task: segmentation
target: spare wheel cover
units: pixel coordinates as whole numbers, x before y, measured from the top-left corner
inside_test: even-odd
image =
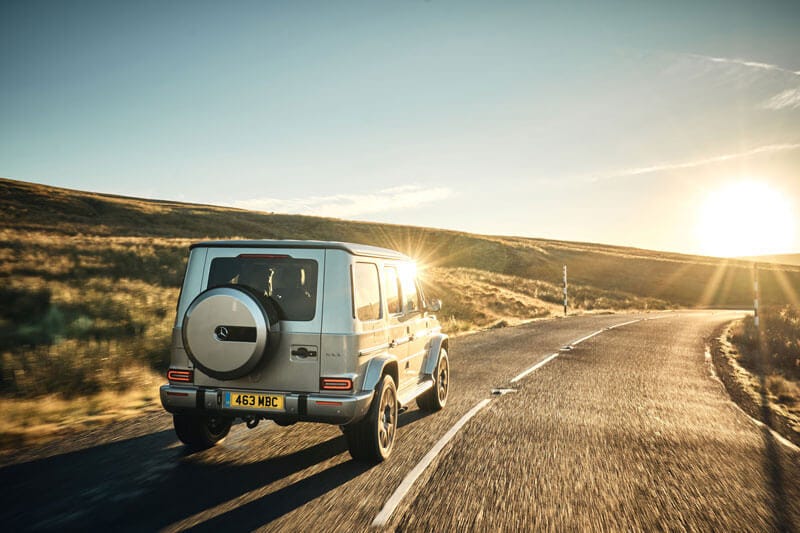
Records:
[[[246,375],[255,368],[264,356],[268,345],[271,324],[263,307],[254,296],[243,290],[234,286],[224,286],[210,289],[200,294],[190,305],[183,320],[182,335],[187,354],[197,367],[209,376],[221,379],[236,379]]]

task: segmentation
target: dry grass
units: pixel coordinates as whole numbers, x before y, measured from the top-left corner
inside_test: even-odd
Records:
[[[122,392],[106,391],[73,399],[66,399],[57,393],[30,399],[0,399],[0,407],[5,415],[0,421],[0,452],[24,446],[46,442],[60,435],[70,434],[101,425],[114,420],[124,420],[139,416],[144,412],[161,410],[158,389],[161,381],[160,377],[150,372],[145,379],[139,381],[137,388]]]
[[[779,402],[800,413],[800,386],[797,382],[789,380],[780,375],[774,374],[766,377],[766,386],[769,394]]]
[[[751,387],[760,394],[765,394],[772,402],[780,405],[783,409],[800,417],[800,313],[797,308],[786,306],[784,307],[767,307],[760,310],[762,325],[762,342],[759,342],[759,334],[755,327],[753,317],[747,317],[733,325],[729,334],[729,340],[734,348],[736,360],[750,377]]]
[[[426,294],[431,297],[441,299],[445,304],[441,314],[445,321],[445,328],[451,333],[477,328],[502,327],[562,313],[563,298],[561,286],[543,281],[467,268],[438,268],[427,269],[422,276]],[[650,298],[643,298],[574,284],[570,289],[570,313],[611,311],[625,309],[664,309],[670,307],[667,302]]]

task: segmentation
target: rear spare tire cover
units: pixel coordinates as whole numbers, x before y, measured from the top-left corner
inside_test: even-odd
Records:
[[[183,320],[182,335],[186,353],[199,369],[210,376],[219,379],[237,379],[251,372],[277,343],[278,323],[277,313],[266,298],[261,298],[247,287],[228,285],[213,288],[201,293],[189,306]]]

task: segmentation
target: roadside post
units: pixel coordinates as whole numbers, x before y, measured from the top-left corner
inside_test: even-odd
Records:
[[[757,262],[753,262],[753,288],[754,302],[753,306],[754,312],[754,324],[757,330],[759,330],[759,315],[758,311],[759,305],[759,282],[758,269]]]
[[[762,386],[766,386],[763,382],[769,363],[767,356],[767,352],[766,339],[760,324],[759,307],[760,302],[759,279],[759,273],[758,262],[753,262],[753,296],[754,324],[756,332],[759,360],[761,367],[761,372]]]
[[[563,265],[563,297],[564,295],[563,304],[564,316],[567,316],[568,302],[567,279],[567,265]]]

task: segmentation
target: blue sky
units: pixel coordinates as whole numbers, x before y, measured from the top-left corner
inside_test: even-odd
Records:
[[[640,2],[566,3],[434,1],[338,2],[40,2],[35,0],[0,4],[0,176],[90,191],[493,233],[610,243],[686,252],[708,251],[695,236],[698,217],[725,184],[745,178],[763,182],[783,198],[794,214],[794,226],[772,252],[800,252],[800,2],[666,2],[659,6]],[[734,218],[770,210],[764,205]]]

